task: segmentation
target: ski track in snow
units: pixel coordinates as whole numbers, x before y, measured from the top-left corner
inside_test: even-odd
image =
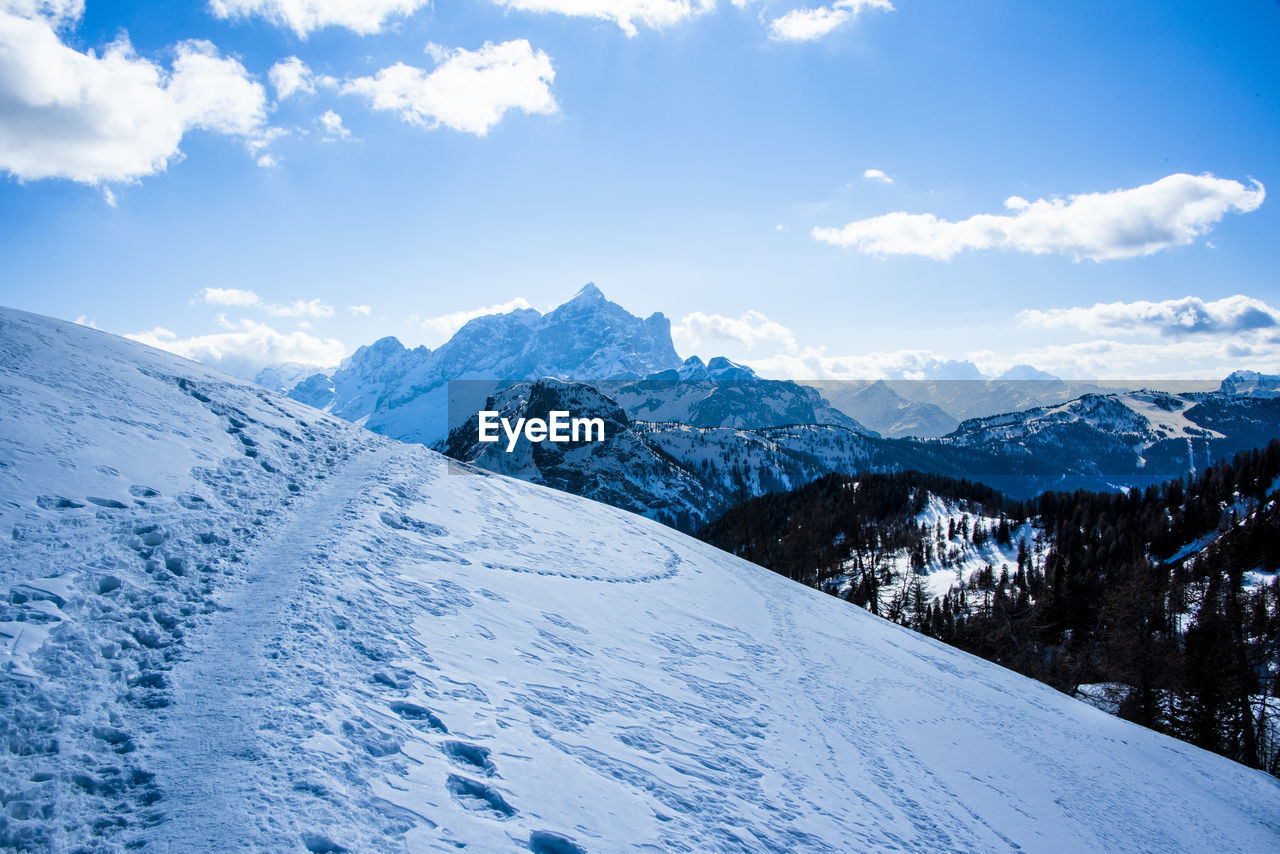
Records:
[[[639,517],[558,492],[458,466],[422,448],[393,443],[176,358],[67,324],[0,310],[0,522],[13,533],[0,541],[1,699],[8,703],[0,765],[0,836],[53,852],[523,852],[537,854],[640,852],[1248,852],[1280,849],[1280,781],[1125,722],[1010,672],[920,636]]]
[[[323,559],[320,546],[339,521],[350,497],[356,495],[389,454],[385,448],[365,451],[328,479],[326,484],[295,509],[292,523],[248,560],[243,584],[223,605],[225,613],[190,639],[196,655],[172,671],[173,700],[153,744],[156,777],[160,780],[167,816],[164,838],[156,848],[177,853],[201,851],[213,840],[231,850],[248,850],[254,843],[253,826],[269,818],[275,804],[264,803],[255,779],[263,752],[257,740],[278,685],[261,663],[277,656],[288,630],[287,620],[304,566]],[[296,840],[278,841],[284,849]]]

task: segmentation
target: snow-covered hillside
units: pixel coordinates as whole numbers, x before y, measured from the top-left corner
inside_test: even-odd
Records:
[[[1122,721],[636,516],[559,492],[462,468],[419,446],[400,445],[186,361],[78,326],[0,310],[0,591],[0,704],[6,749],[0,756],[0,846],[39,851],[531,851],[540,853],[644,851],[1269,851],[1280,845],[1280,781]]]

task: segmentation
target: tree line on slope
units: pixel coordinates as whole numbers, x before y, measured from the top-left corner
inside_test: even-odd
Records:
[[[703,539],[807,585],[832,593],[903,625],[1074,694],[1102,688],[1119,716],[1277,775],[1280,768],[1280,578],[1250,583],[1250,571],[1273,573],[1280,564],[1280,504],[1271,497],[1280,483],[1280,440],[1264,449],[1244,452],[1195,476],[1127,493],[1053,492],[1015,502],[980,484],[917,472],[825,477],[797,489],[744,500],[698,532]],[[1009,561],[981,565],[939,599],[926,594],[925,574],[970,560],[989,539],[1002,548]],[[946,525],[919,521],[931,494],[959,511]]]

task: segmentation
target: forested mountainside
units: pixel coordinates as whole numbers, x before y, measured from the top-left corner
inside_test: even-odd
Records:
[[[1049,492],[1027,501],[1011,501],[990,488],[960,480],[911,472],[853,477],[832,475],[792,491],[752,499],[736,506],[699,533],[710,542],[802,582],[837,595],[917,631],[979,655],[1071,693],[1086,695],[1130,720],[1275,774],[1280,773],[1278,676],[1280,671],[1280,440],[1210,467],[1197,476],[1130,493]]]

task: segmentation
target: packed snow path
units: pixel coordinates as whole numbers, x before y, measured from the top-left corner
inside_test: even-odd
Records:
[[[639,852],[1250,852],[1280,850],[1280,781],[1114,718],[1015,674],[927,639],[634,515],[529,484],[468,470],[422,448],[396,444],[186,361],[70,324],[0,310],[0,592],[0,745],[0,849],[64,852],[532,852],[536,854]]]
[[[219,618],[190,638],[191,658],[172,672],[173,697],[152,747],[168,820],[156,848],[177,853],[203,851],[212,839],[226,850],[248,850],[262,841],[255,824],[270,829],[273,804],[263,803],[256,783],[263,751],[259,741],[280,687],[264,663],[278,656],[280,639],[290,630],[288,623],[303,567],[325,560],[319,545],[338,527],[349,500],[364,490],[370,477],[390,456],[389,448],[365,449],[328,477],[324,485],[295,507],[287,525],[246,561],[243,585],[230,591]],[[294,846],[298,840],[278,841],[282,851]]]

